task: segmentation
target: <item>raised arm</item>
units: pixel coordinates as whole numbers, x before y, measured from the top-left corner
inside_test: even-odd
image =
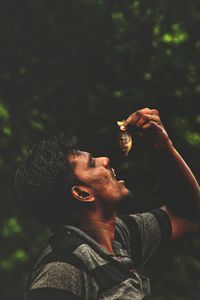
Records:
[[[200,188],[196,179],[189,167],[181,156],[174,147],[160,119],[159,112],[155,109],[144,108],[132,114],[127,118],[126,123],[127,127],[131,125],[140,128],[141,135],[149,144],[154,149],[159,160],[163,171],[163,179],[170,190],[172,191],[170,197],[165,206],[161,207],[169,216],[172,226],[172,237],[175,239],[194,232],[200,227]]]

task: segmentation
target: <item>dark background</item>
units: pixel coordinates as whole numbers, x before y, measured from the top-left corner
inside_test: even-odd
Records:
[[[124,176],[134,193],[137,209],[142,210],[158,207],[167,200],[167,192],[162,180],[162,171],[154,156],[144,147],[135,145],[127,159],[121,157],[116,147],[117,126],[116,121],[123,119],[136,110],[144,107],[157,108],[160,112],[164,124],[175,146],[183,156],[199,179],[200,162],[199,158],[200,138],[200,107],[199,103],[200,91],[200,1],[159,0],[95,0],[75,0],[71,1],[33,0],[0,1],[0,183],[1,198],[0,215],[0,300],[13,300],[22,299],[27,278],[37,254],[49,234],[48,230],[25,217],[17,207],[13,186],[13,177],[17,166],[30,147],[46,136],[72,127],[79,137],[81,146],[95,155],[108,155],[119,174]],[[171,245],[157,252],[143,273],[150,276],[152,280],[152,300],[177,300],[199,299],[200,285],[200,239],[197,235]],[[129,204],[128,210],[133,212],[135,208]]]

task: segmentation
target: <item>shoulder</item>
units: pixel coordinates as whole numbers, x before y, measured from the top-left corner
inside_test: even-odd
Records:
[[[58,262],[51,262],[40,266],[37,270],[32,276],[32,282],[27,291],[27,300],[44,299],[71,299],[75,300],[82,299],[84,292],[84,285],[85,287],[84,278],[84,273],[78,268],[69,263],[56,261]]]
[[[129,252],[136,265],[136,268],[140,268],[150,257],[155,250],[162,244],[167,242],[171,240],[172,233],[171,232],[171,224],[168,216],[163,210],[158,209],[148,212],[126,215],[119,216],[120,223],[117,221],[116,230],[119,226],[120,230],[118,229],[121,238],[124,238],[126,242],[129,246]],[[120,224],[123,223],[123,226]]]
[[[59,261],[54,261],[56,262],[50,262],[44,265],[41,265],[33,275],[34,275],[33,281],[30,288],[32,289],[35,288],[57,288],[66,289],[70,285],[73,290],[77,291],[80,289],[82,273],[80,269],[73,265],[68,263]]]
[[[81,256],[87,255],[89,250],[87,245],[78,243],[77,239],[73,242],[69,242],[68,240],[64,241],[62,239],[48,246],[48,251],[45,249],[40,256],[40,257],[36,264],[33,272],[30,279],[27,290],[28,296],[35,294],[43,295],[43,293],[54,292],[65,293],[62,295],[71,295],[70,298],[65,299],[75,299],[72,297],[82,297],[85,292],[85,286],[95,286],[95,282],[88,273],[88,266],[86,266]],[[88,260],[86,257],[86,261]]]
[[[150,234],[154,234],[160,235],[160,238],[162,242],[166,242],[171,240],[172,234],[172,229],[170,219],[167,213],[161,209],[155,209],[148,212],[139,213],[119,216],[120,222],[123,222],[125,227],[129,231],[129,235],[133,236],[134,235],[140,235],[143,237]]]

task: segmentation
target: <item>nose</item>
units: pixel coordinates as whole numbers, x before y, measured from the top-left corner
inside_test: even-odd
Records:
[[[108,157],[102,157],[101,160],[102,158],[102,163],[105,168],[109,168],[109,164],[110,160]]]

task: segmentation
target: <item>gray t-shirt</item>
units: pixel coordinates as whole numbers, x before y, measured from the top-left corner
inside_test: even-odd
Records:
[[[28,284],[26,300],[52,299],[61,300],[85,299],[89,300],[96,299],[120,299],[124,300],[143,299],[150,294],[150,286],[149,279],[139,274],[141,268],[159,245],[171,239],[171,226],[170,221],[167,215],[164,211],[158,209],[153,211],[144,213],[125,216],[120,216],[116,221],[116,233],[113,245],[114,256],[108,252],[90,237],[78,228],[73,226],[64,226],[60,232],[51,238],[36,263]]]

